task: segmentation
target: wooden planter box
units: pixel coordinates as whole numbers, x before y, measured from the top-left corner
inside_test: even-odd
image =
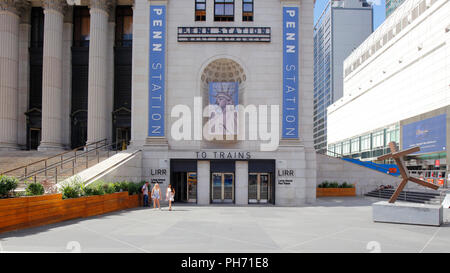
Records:
[[[356,189],[355,187],[353,188],[317,188],[316,191],[316,197],[329,197],[348,196],[356,196]]]
[[[140,195],[135,195],[129,196],[127,191],[105,195],[84,197],[69,199],[62,199],[62,194],[56,194],[37,196],[0,199],[0,233],[7,231],[50,224],[72,219],[87,217],[125,209],[137,207],[140,203]]]

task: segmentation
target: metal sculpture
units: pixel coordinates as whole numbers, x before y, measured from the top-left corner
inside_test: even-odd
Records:
[[[378,157],[377,160],[384,160],[389,158],[393,158],[400,172],[402,179],[401,183],[399,185],[389,200],[389,203],[395,203],[395,202],[403,189],[406,185],[408,181],[410,181],[429,188],[436,190],[440,187],[434,184],[423,181],[415,177],[409,176],[404,165],[403,156],[420,151],[420,147],[416,147],[401,151],[397,151],[396,147],[395,142],[389,142],[389,146],[391,153]]]

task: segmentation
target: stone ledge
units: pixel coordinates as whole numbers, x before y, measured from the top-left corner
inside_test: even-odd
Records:
[[[443,208],[442,206],[426,204],[420,204],[404,202],[399,202],[392,204],[386,201],[383,201],[372,204],[372,216],[374,222],[381,222],[405,224],[440,226],[443,222]]]

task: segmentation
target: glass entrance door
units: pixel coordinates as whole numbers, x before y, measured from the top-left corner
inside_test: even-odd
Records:
[[[212,173],[212,179],[211,196],[212,202],[217,203],[215,202],[224,203],[230,203],[234,202],[234,173]]]
[[[188,172],[187,175],[187,202],[191,202],[193,203],[197,202],[197,173],[195,172]]]
[[[271,190],[270,175],[267,173],[250,173],[248,183],[248,193],[249,203],[268,203],[271,195],[270,188]]]

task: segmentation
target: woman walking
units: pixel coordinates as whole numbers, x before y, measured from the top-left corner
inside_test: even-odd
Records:
[[[171,187],[171,184],[169,184],[166,192],[166,201],[169,201],[169,211],[173,210],[172,209],[172,203],[174,200],[175,191],[174,188]]]
[[[156,208],[155,204],[155,202],[160,210],[160,202],[159,202],[161,199],[160,188],[158,183],[156,183],[153,188],[151,194],[153,201],[153,208]]]

